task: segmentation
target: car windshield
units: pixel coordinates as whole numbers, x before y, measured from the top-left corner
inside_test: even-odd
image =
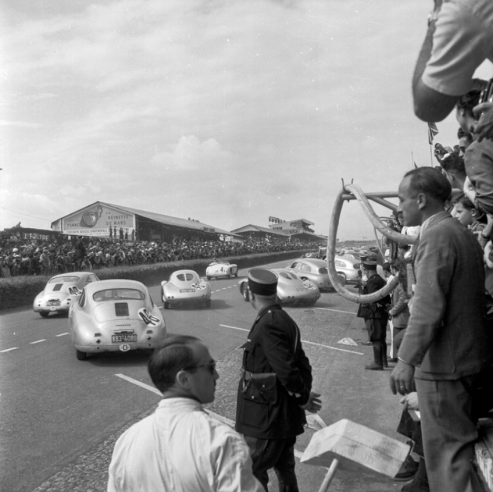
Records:
[[[141,291],[135,289],[119,288],[116,289],[109,289],[96,292],[93,296],[94,301],[99,302],[127,299],[126,300],[145,300],[145,294]]]
[[[287,279],[294,280],[298,279],[298,277],[294,274],[290,272],[278,272],[279,276],[280,276]]]
[[[51,279],[50,279],[48,283],[73,283],[78,281],[79,279],[79,277],[75,276],[65,276],[61,277],[55,277]]]

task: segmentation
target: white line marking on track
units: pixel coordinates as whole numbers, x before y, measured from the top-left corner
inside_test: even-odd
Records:
[[[68,332],[64,332],[66,333],[62,333],[55,336],[57,337],[61,337],[62,336],[69,335],[69,334]]]
[[[356,314],[355,312],[351,312],[340,310],[333,309],[329,308],[324,308],[316,307],[313,309],[326,310],[337,312],[349,314]]]
[[[364,355],[364,353],[362,353],[350,350],[344,349],[339,348],[321,344],[304,340],[300,340],[304,343],[322,347],[325,348],[351,353],[359,355]],[[232,326],[220,324],[219,326],[237,330],[249,332],[251,330]]]
[[[31,344],[35,344],[40,343],[46,341],[46,339],[42,339],[32,342],[29,343]]]
[[[138,386],[139,386],[161,396],[163,394],[156,388],[140,381],[134,379],[123,374],[114,374],[118,377]],[[228,418],[215,413],[209,410],[205,410],[211,417],[224,423],[229,426],[234,428],[235,422]],[[294,453],[297,458],[301,458],[303,454],[302,452],[295,449]]]
[[[12,351],[18,349],[18,347],[13,347],[8,349],[2,350],[0,352],[1,353]]]
[[[116,374],[114,375],[118,377],[134,384],[150,391],[162,397],[162,393],[156,388],[152,386],[142,382],[134,379],[123,374]]]

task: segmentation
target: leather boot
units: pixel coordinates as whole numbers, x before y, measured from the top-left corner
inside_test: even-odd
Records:
[[[382,341],[374,341],[373,346],[374,361],[372,364],[368,365],[365,366],[365,369],[370,370],[383,370],[382,346]]]
[[[430,490],[426,469],[424,458],[420,458],[418,469],[416,474],[413,480],[402,488],[400,492],[429,492]]]

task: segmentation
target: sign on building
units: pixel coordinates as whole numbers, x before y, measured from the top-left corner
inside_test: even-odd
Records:
[[[62,219],[61,229],[64,234],[86,236],[115,237],[119,237],[120,233],[120,229],[130,237],[135,228],[135,214],[126,213],[108,206],[100,204],[97,204],[86,208]]]

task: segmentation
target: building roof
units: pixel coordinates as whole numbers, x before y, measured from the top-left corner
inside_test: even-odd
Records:
[[[86,208],[99,204],[108,206],[124,212],[136,215],[158,222],[162,224],[205,232],[212,232],[227,235],[235,235],[234,233],[194,220],[184,219],[156,213],[119,205],[112,204],[112,203],[98,201],[83,208],[66,215],[56,220],[61,220],[68,216],[78,212]]]
[[[290,234],[284,231],[277,230],[273,230],[269,228],[248,224],[248,225],[235,229],[230,232],[234,233],[239,234],[246,232],[263,232],[270,235],[276,235],[284,237],[290,237]]]

